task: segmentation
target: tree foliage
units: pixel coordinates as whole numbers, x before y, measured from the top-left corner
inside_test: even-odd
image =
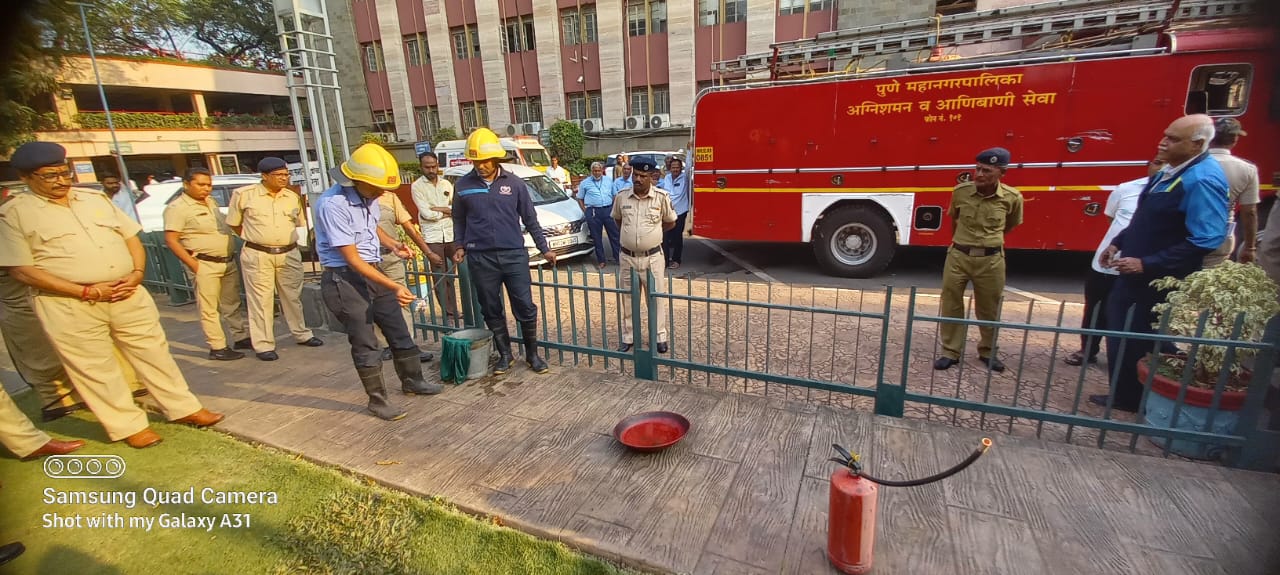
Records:
[[[271,0],[238,0],[232,10],[228,10],[226,0],[182,0],[185,5],[185,21],[194,33],[194,37],[215,53],[214,59],[223,60],[230,64],[266,68],[275,65],[281,59],[280,48]]]
[[[553,156],[557,156],[562,164],[570,164],[581,157],[585,144],[585,133],[579,125],[573,122],[565,120],[561,120],[554,123],[550,128],[550,142],[549,151]]]
[[[57,87],[57,74],[63,60],[49,48],[65,45],[74,29],[68,27],[75,9],[64,2],[32,2],[24,9],[11,14],[7,26],[3,52],[0,56],[5,65],[0,67],[0,154],[8,154],[12,149],[33,138],[32,133],[43,126],[48,120],[47,112],[37,108],[36,104],[42,96],[52,93]]]
[[[449,127],[442,127],[435,132],[429,139],[433,147],[440,142],[461,139],[456,129]]]

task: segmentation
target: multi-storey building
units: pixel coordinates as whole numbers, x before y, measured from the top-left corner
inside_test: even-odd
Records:
[[[217,174],[252,173],[259,159],[270,154],[297,162],[299,148],[283,72],[214,67],[181,61],[99,56],[98,68],[122,154],[131,179],[144,185],[148,176],[179,175],[189,167],[208,167]],[[36,139],[63,144],[80,182],[96,182],[99,174],[120,172],[93,69],[88,57],[68,57],[59,77],[59,90],[35,106],[46,112],[47,128],[36,133]]]
[[[769,50],[772,43],[811,37],[833,30],[1028,2],[1024,0],[440,0],[345,0],[360,62],[373,121],[370,131],[385,133],[390,141],[407,142],[428,139],[441,127],[452,127],[463,133],[484,125],[502,134],[532,134],[560,119],[577,120],[590,135],[613,137],[640,136],[675,127],[686,132],[692,124],[693,103],[699,88],[742,79],[716,76],[712,63]],[[345,27],[339,21],[334,35],[343,35]]]

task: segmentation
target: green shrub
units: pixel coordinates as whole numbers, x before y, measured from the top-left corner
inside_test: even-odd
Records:
[[[205,127],[203,122],[197,114],[184,114],[141,112],[112,112],[112,118],[115,128],[122,129],[199,129]],[[80,112],[75,117],[75,122],[83,129],[105,129],[109,128],[105,112]]]
[[[585,134],[580,126],[572,121],[561,120],[554,123],[550,128],[550,145],[548,150],[551,155],[558,157],[562,165],[571,165],[581,158],[585,142]]]

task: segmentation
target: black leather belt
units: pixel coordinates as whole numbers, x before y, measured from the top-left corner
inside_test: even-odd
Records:
[[[198,260],[216,263],[227,263],[231,261],[232,257],[226,257],[214,256],[200,253],[190,252],[193,257]]]
[[[621,251],[627,255],[633,257],[647,257],[662,251],[662,246],[660,245],[644,252],[637,252],[630,250],[626,248],[621,248]]]
[[[348,266],[340,266],[338,267],[324,266],[324,270],[327,271],[337,273],[346,273],[353,270]]]
[[[296,243],[285,246],[266,246],[246,241],[244,245],[252,249],[274,255],[283,254],[298,248]]]
[[[995,255],[1002,252],[1002,247],[990,247],[970,246],[956,243],[952,243],[952,248],[971,257],[983,257]]]

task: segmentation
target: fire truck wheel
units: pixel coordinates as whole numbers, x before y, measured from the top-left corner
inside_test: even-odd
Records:
[[[840,277],[859,278],[871,277],[882,271],[892,259],[896,246],[893,230],[888,219],[876,209],[862,206],[845,206],[824,216],[815,231],[812,244],[816,256],[822,268],[829,274]]]

